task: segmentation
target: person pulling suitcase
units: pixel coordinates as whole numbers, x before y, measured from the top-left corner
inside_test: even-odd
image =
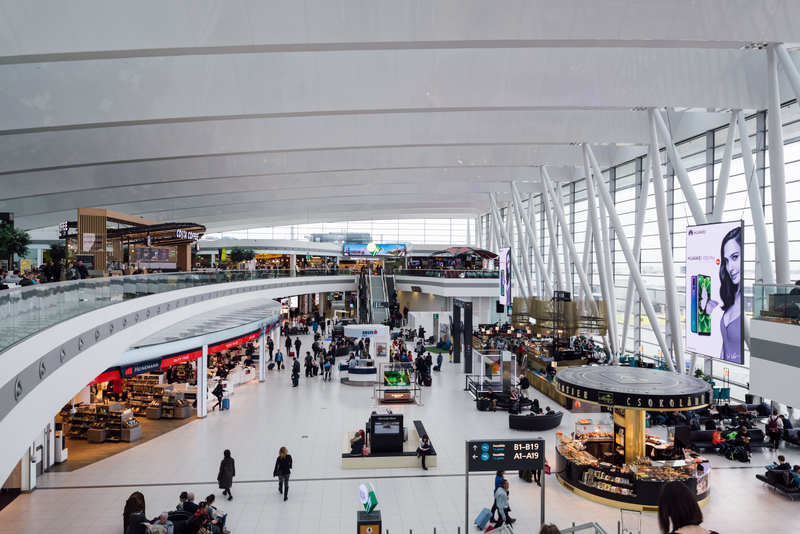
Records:
[[[300,369],[300,364],[296,356],[294,358],[293,356],[292,375],[291,375],[293,386],[291,387],[298,387],[299,383]]]

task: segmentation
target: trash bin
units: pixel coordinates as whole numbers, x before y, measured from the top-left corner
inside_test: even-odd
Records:
[[[754,404],[754,395],[749,393],[745,394],[745,404]]]
[[[366,511],[357,511],[357,534],[381,534],[382,530],[382,519],[380,510],[376,510],[368,514]]]

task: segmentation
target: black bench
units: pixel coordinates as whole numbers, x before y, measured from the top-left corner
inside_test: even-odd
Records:
[[[508,410],[510,409],[510,394],[503,392],[495,392],[497,399],[497,403],[496,407],[499,409]],[[520,399],[520,413],[525,407],[529,407],[533,405],[533,401],[522,396]],[[488,391],[477,391],[476,406],[480,410],[477,400],[489,394]]]
[[[418,435],[420,439],[425,435],[428,435],[431,443],[433,442],[432,438],[427,433],[424,426],[420,420],[414,420],[413,423]],[[436,452],[435,447],[432,447],[432,451],[428,456],[435,456]]]
[[[714,432],[709,430],[691,431],[690,446],[693,450],[707,449],[716,448],[712,441]],[[763,431],[758,429],[749,429],[750,440],[749,445],[751,449],[756,448],[760,448],[771,447],[771,444],[765,440],[765,436]]]
[[[563,416],[563,412],[557,412],[550,415],[525,415],[509,414],[509,428],[518,430],[533,431],[541,431],[550,430],[558,427],[561,423]]]
[[[777,493],[779,493],[787,497],[793,501],[800,500],[800,489],[795,486],[791,487],[784,484],[783,474],[787,472],[786,470],[779,470],[773,469],[768,471],[763,475],[756,475],[756,478],[769,486]]]

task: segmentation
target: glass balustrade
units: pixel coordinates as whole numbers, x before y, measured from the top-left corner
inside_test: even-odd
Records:
[[[331,276],[356,274],[348,270],[299,269],[293,270],[209,271],[180,272],[98,278],[42,284],[0,291],[0,352],[40,331],[84,313],[132,299],[184,289],[243,281],[316,276]]]
[[[448,269],[444,270],[408,269],[395,269],[392,274],[399,276],[429,277],[434,278],[489,279],[499,279],[499,271],[469,270],[452,270]]]

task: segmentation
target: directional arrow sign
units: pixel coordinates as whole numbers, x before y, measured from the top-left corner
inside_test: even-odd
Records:
[[[526,440],[470,440],[468,447],[476,451],[479,447],[482,452],[480,455],[470,454],[468,460],[468,471],[492,471],[505,470],[509,471],[526,470],[544,470],[544,439],[528,439]]]

